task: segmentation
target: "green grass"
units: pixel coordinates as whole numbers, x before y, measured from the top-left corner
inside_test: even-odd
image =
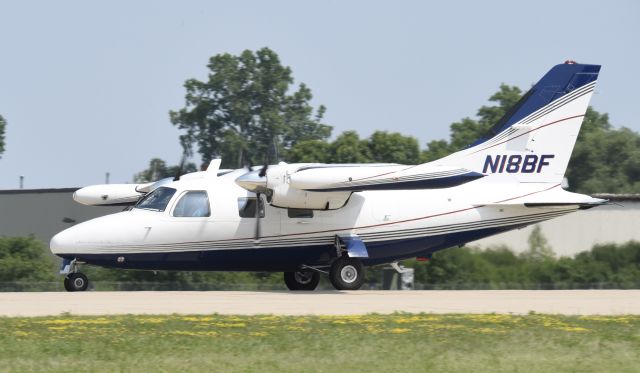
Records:
[[[25,318],[0,318],[0,371],[148,371],[238,371],[261,372],[265,371],[324,372],[349,371],[444,371],[587,372],[640,372],[640,316],[592,317],[540,315],[463,315],[395,314],[389,315],[285,317],[281,316],[154,316],[138,315],[103,317],[70,316]]]

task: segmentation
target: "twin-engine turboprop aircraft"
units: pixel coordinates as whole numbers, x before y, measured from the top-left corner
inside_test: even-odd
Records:
[[[51,241],[51,251],[62,258],[66,290],[80,291],[87,289],[88,279],[78,271],[79,265],[86,264],[127,269],[204,271],[281,271],[290,290],[314,290],[322,274],[327,274],[336,289],[359,289],[364,281],[364,267],[389,263],[398,269],[397,262],[404,259],[430,256],[434,252],[601,204],[607,201],[562,190],[561,184],[601,66],[568,62],[552,68],[492,129],[491,133],[462,150],[436,161],[418,165],[378,164],[278,164],[255,169],[219,170],[220,160],[214,160],[207,170],[153,183],[136,185],[101,185],[82,188],[73,195],[77,202],[93,205],[134,205],[125,211],[87,221],[57,234]]]

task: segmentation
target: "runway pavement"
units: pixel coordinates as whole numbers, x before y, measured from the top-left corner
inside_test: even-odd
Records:
[[[640,314],[640,290],[580,290],[558,291],[521,291],[500,290],[496,291],[399,291],[291,292],[242,292],[238,291],[184,292],[44,292],[0,293],[0,316],[33,316],[56,315],[66,312],[79,315],[152,314],[224,314],[333,315],[404,312],[415,313],[500,313],[525,314],[529,312],[572,315],[605,315]]]

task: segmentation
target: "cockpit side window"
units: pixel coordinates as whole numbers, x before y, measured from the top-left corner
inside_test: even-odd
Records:
[[[157,211],[161,212],[165,210],[169,202],[177,190],[172,188],[166,187],[159,187],[148,194],[141,199],[134,207],[136,208]]]
[[[182,195],[173,211],[173,217],[208,217],[211,213],[208,196],[206,191],[189,191]]]
[[[258,201],[256,197],[238,197],[238,206],[239,216],[243,218],[256,218],[256,206],[258,205]],[[265,216],[264,203],[260,199],[259,217],[264,218]]]

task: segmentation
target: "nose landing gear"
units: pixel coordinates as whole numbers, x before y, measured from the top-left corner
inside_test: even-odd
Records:
[[[69,292],[84,291],[88,288],[89,282],[87,276],[80,272],[78,272],[78,267],[80,263],[75,259],[71,260],[67,259],[63,259],[62,266],[59,274],[65,275],[64,282],[63,282],[65,290]]]

